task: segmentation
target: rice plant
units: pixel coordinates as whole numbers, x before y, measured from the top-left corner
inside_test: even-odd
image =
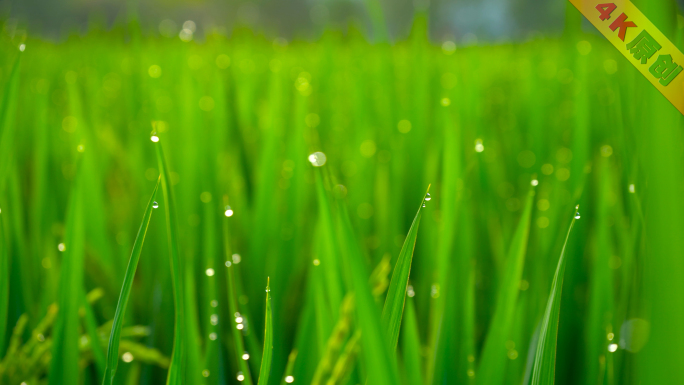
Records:
[[[682,117],[603,37],[583,28],[579,14],[569,7],[563,36],[533,36],[523,41],[465,46],[429,38],[427,13],[416,12],[409,36],[391,42],[385,33],[371,39],[354,24],[341,31],[331,26],[316,40],[270,38],[250,28],[236,27],[228,36],[210,29],[202,41],[157,36],[141,29],[136,20],[118,20],[110,30],[93,24],[90,31],[55,42],[4,30],[0,43],[0,384],[357,384],[388,385],[479,384],[678,384],[684,376],[684,307],[684,240]],[[684,30],[664,1],[638,5],[680,47]],[[379,3],[371,3],[372,29],[384,29]]]

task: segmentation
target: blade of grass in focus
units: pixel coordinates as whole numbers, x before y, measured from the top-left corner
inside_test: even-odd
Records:
[[[541,322],[541,327],[537,344],[531,382],[532,385],[550,385],[554,384],[558,327],[560,312],[562,286],[566,263],[565,252],[569,237],[575,222],[580,217],[578,212],[573,218],[569,227],[553,280],[549,297],[543,318]],[[578,204],[576,210],[580,209]]]
[[[157,158],[165,207],[167,230],[171,267],[171,275],[173,288],[174,306],[174,343],[172,356],[168,371],[167,380],[167,385],[180,385],[183,381],[183,377],[182,372],[184,364],[185,348],[184,307],[182,278],[181,271],[181,264],[178,247],[178,237],[176,223],[176,217],[174,200],[170,184],[170,179],[169,172],[163,152],[162,143],[154,143],[156,151]],[[155,137],[159,140],[155,133]]]
[[[161,180],[161,176],[157,182],[151,196],[144,213],[140,227],[134,243],[118,301],[110,335],[105,374],[103,381],[103,385],[109,385],[113,384],[115,374],[117,369],[119,357],[119,346],[121,331],[124,321],[124,316],[132,288],[135,274],[145,238],[153,210],[157,204],[155,201],[156,195]]]
[[[260,371],[258,383],[260,385],[267,385],[270,375],[273,352],[273,332],[270,287],[270,276],[267,280],[266,293],[265,321],[264,344]]]
[[[401,250],[395,266],[382,313],[382,325],[385,329],[387,334],[390,351],[396,350],[401,324],[412,261],[414,251],[421,217],[421,209],[425,206],[425,202],[430,200],[429,189],[429,185],[426,194],[422,199],[407,236]]]
[[[528,194],[524,210],[512,239],[510,248],[507,257],[506,266],[498,292],[493,316],[488,327],[488,331],[477,375],[477,383],[483,385],[497,385],[502,383],[505,373],[504,369],[507,359],[506,344],[514,322],[515,307],[518,298],[520,281],[523,270],[528,239],[533,200],[535,193],[533,188]]]

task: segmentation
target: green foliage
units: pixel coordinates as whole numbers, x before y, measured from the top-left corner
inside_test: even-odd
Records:
[[[239,381],[247,385],[306,384],[438,385],[453,384],[517,385],[526,380],[560,384],[674,384],[683,376],[684,311],[672,301],[684,295],[681,234],[683,230],[681,116],[603,38],[576,31],[563,37],[476,46],[437,45],[428,40],[426,15],[420,13],[407,40],[371,44],[352,30],[347,35],[330,29],[315,41],[275,41],[238,27],[227,38],[209,30],[201,43],[145,35],[134,25],[115,24],[110,32],[93,31],[55,43],[29,39],[20,61],[16,43],[0,37],[0,347],[0,384],[94,384],[118,365],[115,383],[217,385]],[[140,212],[149,220],[149,195],[158,179],[163,217],[150,220],[142,249]],[[579,203],[584,211],[567,239],[567,213]],[[430,183],[432,196],[424,209],[415,207]],[[263,302],[263,282],[269,278],[273,297]],[[381,28],[384,16],[373,10],[373,28]],[[160,141],[150,142],[151,128]]]

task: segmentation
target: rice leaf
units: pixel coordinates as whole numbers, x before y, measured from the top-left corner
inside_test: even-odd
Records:
[[[264,339],[264,344],[260,371],[258,383],[260,385],[267,385],[270,375],[273,350],[273,336],[272,313],[271,305],[270,284],[270,276],[267,281],[266,292],[265,328]]]
[[[368,280],[369,274],[358,243],[355,237],[347,209],[342,200],[338,200],[339,225],[341,241],[339,243],[345,254],[347,279],[351,283],[355,294],[356,304],[356,319],[358,327],[362,331],[360,339],[363,352],[363,357],[369,384],[378,385],[394,385],[399,383],[398,367],[394,353],[389,347],[386,334],[382,329],[381,316],[376,305]]]
[[[501,384],[504,378],[506,361],[508,360],[506,350],[506,342],[509,338],[513,323],[520,282],[522,276],[528,239],[533,200],[535,193],[532,189],[528,194],[524,210],[513,237],[507,257],[505,270],[502,275],[502,279],[496,301],[494,314],[489,326],[487,335],[477,376],[477,383],[483,385],[496,385]]]
[[[570,224],[552,283],[551,290],[542,321],[535,355],[535,359],[532,374],[531,385],[550,385],[554,384],[558,327],[560,311],[562,286],[566,263],[565,252],[569,237],[577,217],[578,216],[574,216]],[[580,209],[578,204],[576,210]]]
[[[429,185],[426,194],[422,199],[407,236],[404,242],[395,266],[382,313],[382,324],[387,333],[387,337],[390,350],[395,351],[398,341],[405,301],[413,254],[416,242],[421,216],[421,210],[429,196]]]
[[[0,216],[0,357],[4,356],[4,348],[6,336],[6,332],[8,317],[9,291],[9,283],[10,279],[9,268],[9,259],[7,251],[7,242],[3,224],[3,218]]]
[[[181,269],[181,263],[179,253],[176,214],[174,197],[170,185],[170,179],[169,172],[163,152],[162,143],[155,143],[156,152],[160,173],[161,185],[164,198],[168,240],[171,266],[171,279],[172,279],[175,315],[174,320],[174,338],[173,351],[167,375],[167,385],[178,385],[182,383],[183,377],[181,372],[184,364],[185,350],[184,303]]]
[[[0,192],[4,190],[5,179],[9,170],[9,166],[14,147],[15,118],[17,107],[19,78],[20,78],[19,71],[22,55],[20,54],[15,60],[7,83],[4,88],[2,99],[2,105],[0,105]]]
[[[52,358],[50,365],[48,380],[48,385],[67,384],[79,384],[79,340],[80,336],[79,327],[80,323],[79,310],[82,299],[81,295],[83,280],[85,231],[83,199],[83,180],[82,175],[78,175],[74,184],[67,214],[65,233],[65,248],[61,269],[58,299],[59,310],[53,330]]]
[[[103,385],[112,385],[117,368],[119,359],[119,345],[121,333],[124,321],[124,316],[132,288],[134,278],[141,252],[154,207],[156,195],[160,183],[161,177],[157,181],[144,213],[142,221],[137,235],[135,240],[123,282],[113,322],[109,341],[106,366],[103,381]]]
[[[223,236],[227,270],[227,288],[228,306],[230,315],[234,317],[242,317],[239,311],[237,298],[239,294],[233,270],[235,265],[231,261],[232,252],[230,246],[230,241],[228,223],[228,218],[224,216],[223,223]],[[235,327],[231,327],[233,335],[233,345],[238,363],[238,366],[244,377],[243,383],[246,385],[252,385],[253,382],[248,362],[240,358],[245,350],[245,343],[242,330]]]
[[[421,347],[419,331],[413,297],[406,300],[406,321],[402,326],[402,349],[404,366],[409,384],[414,385],[420,385],[424,383],[422,375],[422,366]]]

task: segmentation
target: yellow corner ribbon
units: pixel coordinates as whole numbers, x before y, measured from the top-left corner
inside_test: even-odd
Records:
[[[610,2],[597,0],[568,0],[650,81],[683,115],[684,113],[684,75],[682,71],[684,64],[684,55],[628,0],[615,0]]]

